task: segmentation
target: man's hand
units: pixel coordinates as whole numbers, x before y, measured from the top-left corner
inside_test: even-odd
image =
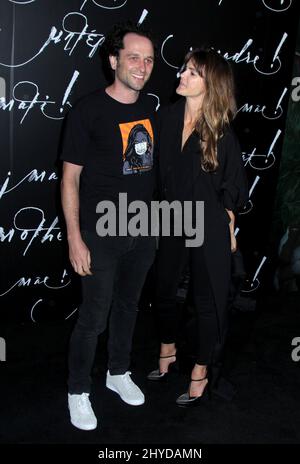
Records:
[[[91,261],[90,252],[86,245],[80,237],[75,239],[69,239],[69,258],[73,268],[75,272],[82,276],[93,275],[90,269]]]
[[[69,259],[76,273],[82,276],[90,275],[92,274],[90,269],[91,263],[90,251],[82,239],[79,222],[79,191],[80,177],[83,166],[73,164],[65,161],[63,165],[63,174],[61,184],[61,190],[62,204],[67,227],[67,233],[69,248]]]

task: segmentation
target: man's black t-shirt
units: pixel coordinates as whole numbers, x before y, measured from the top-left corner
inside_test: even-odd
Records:
[[[146,96],[140,95],[136,103],[130,104],[121,103],[111,97],[103,90],[99,90],[81,99],[75,107],[68,114],[66,131],[61,159],[71,163],[83,166],[80,181],[80,221],[81,229],[95,231],[97,221],[100,215],[96,213],[96,205],[103,200],[109,200],[118,205],[118,196],[120,192],[127,193],[128,203],[134,200],[142,200],[148,203],[152,197],[154,186],[153,150],[154,138],[154,107],[152,99]]]

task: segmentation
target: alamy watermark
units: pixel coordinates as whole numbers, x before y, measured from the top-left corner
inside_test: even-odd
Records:
[[[0,77],[0,99],[5,100],[6,96],[6,83],[4,78],[2,77]]]
[[[6,361],[6,342],[4,338],[0,337],[0,361]]]
[[[291,93],[291,97],[294,102],[296,102],[300,101],[300,76],[295,76],[292,80],[292,86],[295,86]]]
[[[141,200],[137,200],[127,203],[127,193],[119,193],[118,205],[111,201],[107,200],[100,201],[97,205],[96,210],[97,213],[102,213],[96,224],[96,230],[98,235],[102,237],[107,236],[149,236],[158,237],[159,235],[166,236],[174,235],[187,237],[185,243],[187,247],[198,247],[202,245],[204,240],[204,201],[177,201],[169,202],[165,200],[161,201],[152,201],[148,204]]]
[[[291,344],[293,345],[291,346],[295,346],[291,353],[292,360],[296,362],[300,361],[300,337],[294,337]]]

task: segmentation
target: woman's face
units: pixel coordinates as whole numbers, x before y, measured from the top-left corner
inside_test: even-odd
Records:
[[[187,97],[195,97],[204,96],[206,89],[205,84],[205,80],[199,73],[196,69],[191,59],[180,74],[180,82],[176,90],[177,94]]]
[[[141,133],[143,132],[139,132],[136,134],[134,146],[136,154],[140,156],[144,155],[146,153],[147,149],[147,140],[145,134]]]

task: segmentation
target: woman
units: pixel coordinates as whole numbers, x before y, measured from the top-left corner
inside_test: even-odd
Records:
[[[163,196],[167,201],[184,200],[204,201],[204,241],[202,246],[189,249],[185,245],[185,237],[161,237],[157,261],[157,304],[161,342],[159,368],[148,375],[149,380],[159,380],[165,377],[176,361],[176,347],[175,343],[178,324],[178,313],[176,309],[176,292],[182,272],[189,259],[192,281],[192,296],[197,318],[197,345],[196,362],[192,371],[188,391],[179,397],[176,401],[178,405],[187,406],[198,403],[207,394],[210,383],[208,369],[216,355],[216,347],[223,345],[226,332],[228,297],[231,269],[231,253],[236,250],[236,239],[234,233],[235,214],[247,201],[247,184],[238,141],[230,126],[231,121],[236,113],[233,76],[229,63],[213,50],[195,49],[187,54],[180,75],[180,82],[176,90],[177,94],[183,97],[178,102],[162,111],[160,119],[160,145],[159,149],[160,169],[160,180]]]
[[[124,160],[123,170],[123,174],[127,174],[138,173],[142,170],[147,171],[151,169],[153,164],[152,159],[152,148],[153,146],[151,137],[149,133],[143,124],[136,124],[131,130],[128,137],[128,145],[125,152],[123,156]]]

